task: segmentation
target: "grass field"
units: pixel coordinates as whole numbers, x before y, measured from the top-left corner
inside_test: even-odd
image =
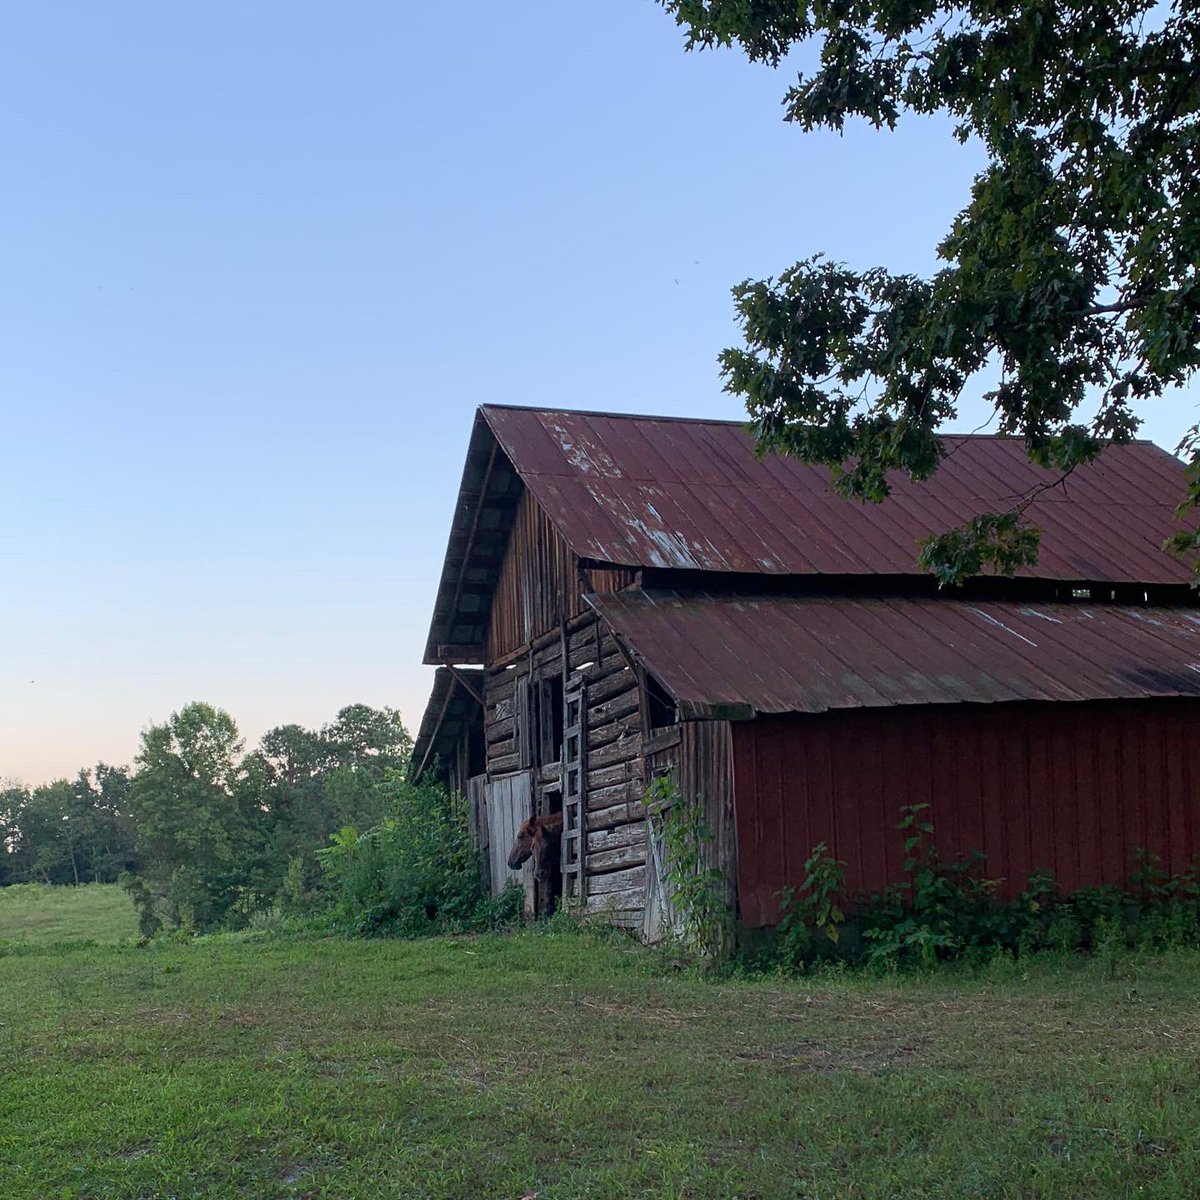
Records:
[[[41,944],[86,939],[109,942],[135,936],[138,930],[137,916],[128,896],[115,884],[89,884],[76,887],[49,886],[42,884],[22,884],[0,888],[0,942],[33,943]]]
[[[562,932],[410,943],[222,937],[146,947],[12,948],[0,960],[0,1195],[6,1199],[78,1197],[512,1198],[733,1197],[1180,1197],[1196,1195],[1200,1173],[1200,958],[1190,953],[1117,963],[1051,963],[921,980],[713,981],[671,967],[633,944]]]

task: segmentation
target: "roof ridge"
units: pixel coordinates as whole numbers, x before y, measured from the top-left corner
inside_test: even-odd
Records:
[[[481,412],[492,410],[521,412],[589,418],[593,417],[626,420],[730,426],[745,428],[751,423],[749,419],[674,415],[556,407],[542,405],[488,402],[478,406]],[[938,434],[941,438],[964,440],[974,440],[1021,441],[1021,435],[996,432],[955,432],[949,431]],[[1150,446],[1173,457],[1170,452],[1149,438],[1132,438],[1128,444]]]
[[[743,427],[749,424],[749,419],[739,420],[728,418],[685,416],[585,409],[574,409],[536,405],[486,403],[479,406],[481,411],[495,410],[524,412],[577,417],[595,417],[663,422],[725,425]]]

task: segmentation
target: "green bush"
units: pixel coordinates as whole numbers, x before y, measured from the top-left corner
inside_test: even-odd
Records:
[[[397,780],[391,815],[362,834],[347,825],[316,855],[326,876],[335,924],[359,934],[385,934],[410,937],[445,931],[488,929],[518,921],[521,915],[522,892],[514,886],[496,900],[481,893],[477,863],[469,839],[465,809],[453,803],[439,784],[413,784]]]
[[[826,843],[821,842],[813,850],[804,865],[805,878],[799,889],[785,888],[780,894],[780,948],[786,962],[791,965],[802,965],[822,957],[837,957],[845,915],[838,902],[844,885],[846,863],[830,856]]]
[[[780,892],[780,920],[773,954],[756,947],[755,961],[799,970],[825,959],[892,970],[919,968],[954,959],[988,960],[999,954],[1017,958],[1042,951],[1096,953],[1108,960],[1128,946],[1161,949],[1200,944],[1200,871],[1196,867],[1172,877],[1155,856],[1139,850],[1128,894],[1113,885],[1087,887],[1062,897],[1050,873],[1035,872],[1016,901],[997,901],[998,881],[987,878],[981,853],[954,860],[943,859],[936,846],[933,828],[920,805],[905,808],[898,828],[904,833],[903,881],[881,893],[844,901],[846,912],[841,909],[845,864],[832,858],[823,842],[812,850],[801,886]]]

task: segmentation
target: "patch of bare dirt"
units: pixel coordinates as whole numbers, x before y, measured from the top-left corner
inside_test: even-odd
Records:
[[[880,1074],[888,1071],[921,1065],[928,1060],[928,1046],[924,1041],[892,1038],[879,1038],[858,1042],[822,1042],[807,1040],[796,1044],[748,1048],[734,1055],[735,1061],[761,1063],[787,1068],[829,1073],[852,1071],[865,1074]]]

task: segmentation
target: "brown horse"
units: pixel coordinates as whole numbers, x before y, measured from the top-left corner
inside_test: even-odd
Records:
[[[507,860],[508,867],[516,871],[532,856],[534,864],[534,876],[540,882],[548,882],[559,862],[560,842],[563,826],[563,815],[561,811],[544,817],[534,817],[523,822],[516,832],[516,837]]]

